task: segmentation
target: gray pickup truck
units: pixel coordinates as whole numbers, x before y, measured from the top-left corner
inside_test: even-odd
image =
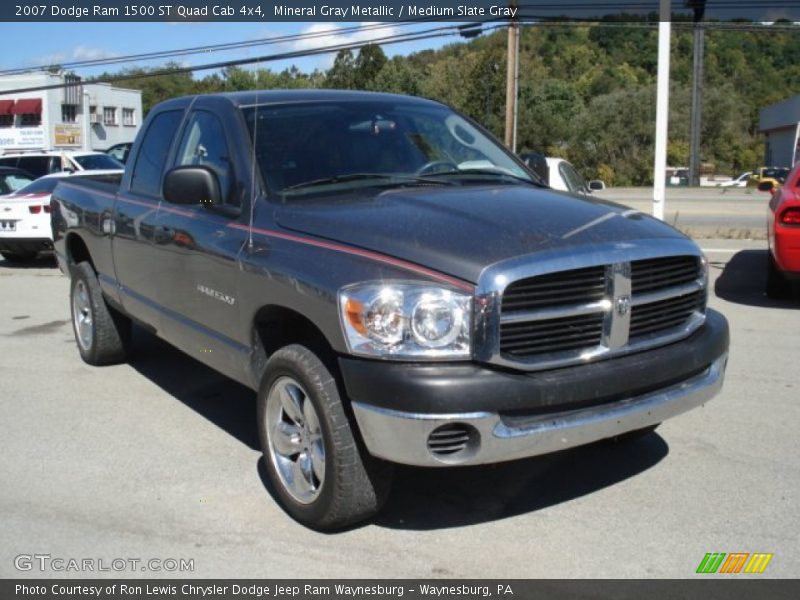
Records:
[[[389,493],[393,463],[431,467],[486,464],[549,453],[604,439],[632,437],[712,398],[722,386],[728,351],[728,326],[723,316],[707,308],[707,262],[696,244],[662,222],[619,205],[552,191],[474,121],[437,102],[395,95],[328,91],[256,91],[173,99],[152,108],[132,149],[121,184],[64,181],[53,193],[52,223],[59,266],[71,277],[71,310],[78,350],[87,364],[102,365],[126,360],[133,320],[193,357],[257,392],[257,423],[270,480],[285,509],[300,522],[318,529],[338,528],[373,516]]]

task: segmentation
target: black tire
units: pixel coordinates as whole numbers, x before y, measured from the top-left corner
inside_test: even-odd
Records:
[[[654,432],[659,427],[660,423],[656,424],[639,429],[624,433],[607,440],[615,444],[620,443],[629,443],[634,442],[647,436]]]
[[[774,299],[786,299],[792,296],[792,288],[790,282],[786,280],[780,272],[778,268],[771,250],[768,250],[767,269],[765,292],[768,297]]]
[[[115,364],[126,361],[131,337],[131,320],[109,306],[104,299],[96,275],[91,265],[87,262],[82,262],[71,267],[70,303],[73,329],[81,358],[88,364],[96,366]],[[89,323],[79,317],[87,317],[88,310]],[[80,332],[84,331],[85,337]]]
[[[392,466],[371,456],[361,447],[354,434],[333,375],[318,357],[306,347],[294,344],[282,348],[273,354],[267,362],[258,394],[258,429],[266,468],[275,493],[286,511],[300,523],[317,530],[339,529],[370,518],[380,509],[387,497],[391,486]],[[288,386],[300,392],[302,415],[307,417],[305,402],[311,402],[316,422],[316,442],[303,441],[310,433],[312,419],[305,419],[304,434],[287,414],[280,399],[280,386]],[[308,488],[308,497],[301,501],[296,498],[289,482],[284,481],[284,473],[293,466],[298,468],[304,455],[306,468],[311,475],[303,484],[317,482]],[[292,440],[291,451],[279,451],[271,437],[279,437],[276,432],[277,421],[299,434],[284,438]],[[324,451],[322,462],[324,476],[320,479],[316,473],[316,464],[311,460],[312,448],[319,448],[320,436]]]
[[[12,262],[18,262],[31,260],[37,256],[38,252],[7,252],[5,251],[1,253],[5,260]]]

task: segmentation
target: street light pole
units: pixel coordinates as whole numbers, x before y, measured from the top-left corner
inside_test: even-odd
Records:
[[[653,203],[653,216],[661,220],[664,220],[668,131],[669,91],[670,51],[671,27],[671,0],[660,0],[660,12],[658,54],[656,126],[654,172]]]

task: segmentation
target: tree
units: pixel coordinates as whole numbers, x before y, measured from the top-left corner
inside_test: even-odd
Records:
[[[374,81],[379,73],[387,63],[387,59],[381,47],[372,43],[361,48],[354,62],[353,77],[353,88],[363,90],[370,89]]]
[[[353,54],[350,49],[339,50],[337,54],[332,67],[326,74],[325,87],[337,89],[353,89],[355,85],[355,62]]]
[[[412,65],[401,57],[395,57],[387,62],[374,78],[367,88],[376,91],[413,95],[420,95],[420,81],[422,74],[411,66]]]

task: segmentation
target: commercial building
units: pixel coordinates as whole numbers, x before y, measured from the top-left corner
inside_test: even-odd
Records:
[[[56,150],[63,149],[104,150],[117,143],[133,142],[143,119],[140,91],[116,87],[110,84],[84,84],[74,75],[39,71],[0,77],[0,154],[25,150]],[[12,91],[29,88],[38,88],[58,85],[66,87],[23,92]]]
[[[800,94],[779,103],[772,105],[761,110],[759,130],[766,135],[765,158],[765,166],[790,167],[800,161]]]

